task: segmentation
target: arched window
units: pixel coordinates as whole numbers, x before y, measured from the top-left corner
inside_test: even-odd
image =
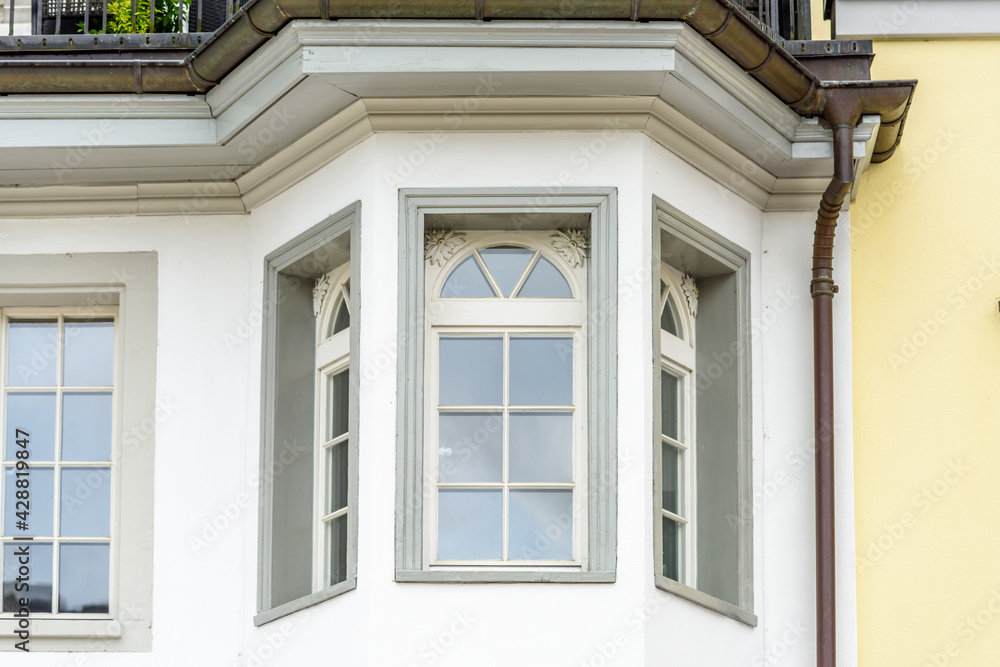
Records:
[[[314,307],[317,311],[316,388],[317,439],[314,464],[314,551],[319,557],[313,559],[314,590],[320,590],[346,580],[347,574],[349,515],[349,457],[350,375],[349,371],[351,336],[350,273],[349,264],[345,263],[318,279],[314,294]]]
[[[660,395],[661,399],[660,460],[662,497],[661,510],[663,549],[663,575],[681,583],[690,584],[694,576],[695,524],[694,480],[696,462],[694,404],[695,375],[694,320],[696,312],[696,288],[692,279],[666,264],[661,264],[660,289]]]
[[[481,565],[580,566],[583,560],[586,524],[587,435],[586,346],[582,336],[586,317],[586,276],[582,251],[576,266],[553,246],[553,232],[451,232],[459,251],[435,258],[430,245],[426,278],[427,289],[425,403],[425,479],[432,480],[432,492],[427,500],[424,542],[430,568]]]

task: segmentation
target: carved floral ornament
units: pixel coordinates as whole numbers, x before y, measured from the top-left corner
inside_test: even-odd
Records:
[[[685,274],[681,281],[681,290],[683,293],[690,313],[693,318],[697,318],[698,302],[698,289],[694,278],[690,274]]]
[[[317,279],[313,291],[313,303],[314,317],[318,317],[322,309],[323,305],[332,285],[330,274],[328,273]]]
[[[458,247],[466,243],[464,233],[449,229],[437,230],[426,230],[425,235],[425,260],[442,267],[454,254]]]
[[[551,244],[573,268],[583,266],[586,256],[586,252],[589,246],[586,235],[582,230],[560,230],[551,236]]]

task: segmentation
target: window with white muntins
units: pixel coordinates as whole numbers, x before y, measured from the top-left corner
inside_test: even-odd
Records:
[[[427,315],[425,396],[429,398],[425,423],[425,478],[436,481],[428,500],[425,543],[430,566],[581,565],[586,534],[586,448],[587,437],[586,352],[582,337],[586,314],[586,237],[581,230],[509,233],[432,230],[427,232]]]
[[[555,194],[513,189],[479,190],[401,190],[399,305],[396,582],[611,582],[615,581],[617,491],[616,196],[614,189],[578,189]]]

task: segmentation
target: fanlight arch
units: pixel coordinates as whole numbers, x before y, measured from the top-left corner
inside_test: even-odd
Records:
[[[314,290],[314,307],[317,317],[317,342],[321,343],[350,328],[351,320],[350,277],[350,270],[349,263],[345,263],[319,279]]]
[[[572,279],[556,257],[547,254],[540,246],[526,243],[496,242],[484,241],[465,254],[449,262],[437,296],[441,298],[481,298],[514,299],[537,298],[568,299],[577,298]]]
[[[685,280],[690,281],[693,289],[693,280],[684,276],[666,265],[661,265],[659,309],[661,330],[686,342],[690,345],[693,341],[693,318],[690,300],[692,296],[687,295],[682,287]]]

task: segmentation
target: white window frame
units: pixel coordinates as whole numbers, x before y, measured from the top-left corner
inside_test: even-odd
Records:
[[[54,501],[53,536],[36,538],[51,544],[53,549],[52,562],[53,587],[51,593],[55,611],[50,613],[32,613],[40,619],[114,619],[118,613],[117,587],[118,565],[116,556],[118,519],[117,504],[119,486],[116,447],[120,439],[119,434],[113,432],[110,459],[103,461],[63,461],[61,456],[62,442],[62,397],[65,392],[104,390],[112,393],[112,428],[117,422],[121,393],[115,383],[119,356],[118,339],[119,324],[117,307],[93,306],[81,315],[78,308],[0,308],[0,386],[19,391],[52,391],[56,397],[56,429],[53,461],[40,461],[32,457],[29,461],[30,468],[39,467],[52,468]],[[109,613],[75,613],[58,611],[60,545],[65,542],[80,544],[109,544]],[[109,504],[109,538],[60,537],[61,497],[61,471],[66,468],[109,468],[110,493]],[[113,358],[115,367],[112,376],[112,385],[99,387],[68,387],[63,384],[63,365],[65,342],[63,333],[66,321],[85,319],[109,319],[114,323]],[[54,318],[59,333],[56,343],[57,376],[55,386],[7,386],[7,339],[8,325],[11,320],[36,319],[50,320]],[[6,463],[0,476],[0,522],[15,509],[5,506]],[[4,394],[0,399],[0,424],[7,425],[6,402]],[[0,452],[5,451],[7,428],[0,435]],[[1,544],[14,543],[13,535],[0,537]],[[0,612],[0,618],[13,617],[11,612]],[[0,566],[4,559],[0,553]]]
[[[754,610],[752,467],[750,333],[749,252],[665,201],[653,196],[652,245],[650,276],[656,277],[651,286],[653,355],[652,372],[654,422],[651,441],[654,445],[653,496],[653,562],[655,587],[753,627],[759,623]],[[661,252],[667,242],[674,248],[686,248],[734,276],[736,293],[735,325],[737,332],[736,364],[738,405],[734,407],[737,434],[735,444],[737,498],[740,512],[733,519],[732,527],[737,533],[738,605],[721,599],[697,589],[697,542],[687,552],[690,568],[684,582],[675,581],[663,575],[662,494],[662,432],[660,410],[660,374],[666,360],[674,367],[684,371],[684,367],[675,363],[679,348],[674,341],[665,340],[660,328],[661,298],[658,277],[678,267],[665,267]],[[692,505],[696,505],[697,452],[688,468],[691,483],[686,491]],[[697,404],[693,393],[687,409],[693,424],[697,424]],[[685,324],[690,341],[696,341],[695,318]],[[698,449],[697,433],[692,433],[691,449]],[[689,378],[697,378],[697,368],[693,368]],[[678,305],[682,310],[687,305],[678,297]],[[696,522],[698,513],[696,506],[691,514]],[[677,272],[669,275],[676,283]],[[699,351],[694,344],[695,360]]]
[[[490,188],[433,190],[405,189],[400,191],[399,245],[400,263],[399,282],[397,418],[396,582],[563,582],[612,583],[616,577],[617,505],[617,194],[615,188],[569,188],[561,190]],[[546,566],[433,568],[428,561],[426,500],[433,491],[434,482],[425,475],[425,399],[427,287],[424,240],[426,229],[448,229],[506,231],[548,231],[565,227],[569,221],[589,231],[589,254],[586,260],[587,313],[583,339],[587,357],[587,449],[586,544],[582,546],[579,566],[555,569]]]
[[[68,255],[0,255],[0,309],[18,316],[60,312],[71,317],[115,317],[115,356],[112,440],[111,546],[109,582],[109,614],[31,614],[30,651],[119,652],[147,652],[152,650],[152,551],[149,547],[153,540],[153,478],[156,425],[172,413],[173,400],[156,401],[157,292],[157,254],[152,252],[118,253],[83,253]],[[14,650],[18,626],[9,613],[0,615],[0,651]],[[69,538],[65,541],[80,542],[79,538]]]
[[[697,441],[695,408],[696,346],[694,322],[686,303],[680,286],[683,276],[678,270],[666,264],[661,264],[660,284],[666,284],[666,289],[660,296],[660,312],[669,306],[669,300],[674,303],[681,335],[676,336],[660,328],[659,332],[660,368],[679,379],[680,392],[679,421],[679,439],[670,438],[661,432],[661,440],[681,451],[683,461],[680,474],[681,489],[678,500],[680,514],[671,513],[662,507],[662,494],[658,496],[661,500],[661,515],[685,524],[679,583],[694,587],[697,580],[697,505],[695,501],[697,492],[697,449],[694,445]],[[657,448],[654,470],[663,471],[662,448]]]
[[[537,335],[572,338],[574,354],[573,377],[573,480],[565,484],[500,482],[499,486],[476,483],[448,483],[445,488],[499,488],[503,490],[503,558],[499,560],[437,560],[436,555],[438,507],[436,492],[428,494],[424,532],[425,560],[431,570],[468,567],[583,569],[587,534],[587,508],[580,500],[586,497],[587,390],[586,386],[587,366],[583,339],[586,314],[586,271],[584,266],[572,267],[547,244],[555,230],[544,232],[464,232],[465,243],[453,257],[441,265],[429,264],[426,269],[427,292],[430,296],[425,332],[427,369],[439,369],[439,339],[447,336],[503,338],[504,358],[508,359],[510,338]],[[479,250],[499,245],[518,246],[536,252],[526,267],[522,283],[542,256],[553,263],[567,281],[572,292],[572,298],[492,297],[446,297],[441,295],[445,282],[456,267]],[[516,488],[563,488],[573,493],[573,542],[573,557],[570,561],[510,559],[508,551],[508,529],[509,491]],[[424,424],[424,475],[440,491],[437,457],[439,412],[511,412],[507,403],[508,373],[504,368],[504,406],[438,406],[438,373],[430,372],[425,375],[426,414]],[[502,293],[485,265],[480,265],[485,277],[497,294]],[[561,407],[542,406],[537,408],[518,408],[513,411],[566,411]],[[508,452],[509,429],[504,427],[504,453]],[[519,282],[513,293],[522,287]]]
[[[325,438],[329,415],[326,409],[330,382],[335,375],[345,371],[350,372],[351,327],[329,336],[325,334],[333,328],[341,302],[346,302],[350,314],[350,297],[345,286],[350,280],[350,261],[330,272],[326,277],[330,286],[317,319],[316,386],[315,430],[316,438],[314,455],[314,519],[313,553],[320,555],[313,560],[313,593],[343,582],[331,583],[329,574],[330,556],[327,546],[325,523],[341,516],[347,516],[347,521],[351,523],[352,499],[349,492],[347,506],[329,514],[325,512],[326,497],[332,480],[327,479],[325,457],[327,449],[343,444],[348,450],[348,463],[350,467],[351,429],[328,442]],[[349,485],[352,472],[349,468],[348,475]]]

